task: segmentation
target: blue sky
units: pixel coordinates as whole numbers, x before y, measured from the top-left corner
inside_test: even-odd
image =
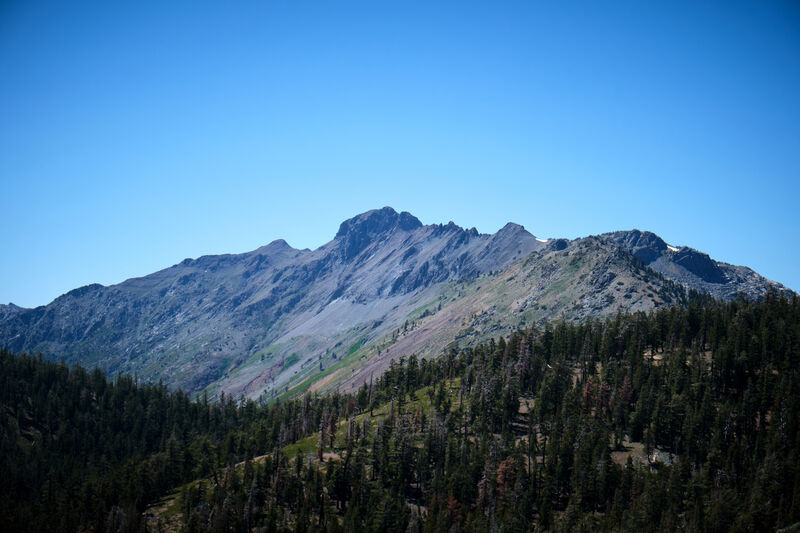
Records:
[[[254,2],[178,3],[43,2],[10,0],[0,4],[0,268],[0,301],[35,307],[88,282],[111,284],[205,254],[245,252],[281,237],[297,248],[314,248],[332,239],[342,219],[385,205],[412,212],[425,223],[454,222],[489,233],[514,220],[539,237],[575,237],[634,227],[654,231],[672,244],[693,246],[720,260],[748,266],[799,291],[800,93],[800,8],[797,2],[525,2],[369,2],[361,3]]]

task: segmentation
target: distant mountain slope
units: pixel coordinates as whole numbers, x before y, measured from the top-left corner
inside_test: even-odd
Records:
[[[679,248],[669,245],[654,233],[635,230],[609,233],[604,235],[631,251],[639,259],[647,266],[667,277],[683,284],[689,288],[708,293],[718,298],[729,299],[741,292],[751,296],[763,294],[766,288],[785,289],[782,285],[766,279],[747,267],[731,265],[713,260],[706,254],[685,246]]]
[[[410,213],[398,213],[389,207],[364,213],[342,223],[333,240],[315,250],[296,250],[281,239],[248,253],[191,258],[164,270],[108,287],[93,284],[72,291],[37,309],[0,306],[0,345],[85,365],[97,365],[110,372],[127,372],[195,392],[206,389],[256,397],[264,393],[273,394],[306,380],[306,386],[325,388],[358,383],[384,368],[392,357],[415,352],[425,356],[436,355],[455,337],[467,345],[545,318],[598,316],[622,310],[642,310],[682,300],[687,286],[727,298],[741,291],[756,297],[772,287],[783,288],[745,268],[717,263],[688,247],[675,252],[654,234],[631,231],[570,241],[537,239],[521,226],[509,223],[492,236],[452,224],[424,225]]]
[[[27,311],[27,309],[23,308],[12,303],[8,304],[9,305],[0,304],[0,321],[10,317],[14,316],[20,312]]]

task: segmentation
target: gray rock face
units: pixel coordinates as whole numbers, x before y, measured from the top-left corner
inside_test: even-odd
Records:
[[[646,265],[670,279],[680,282],[688,288],[709,293],[718,298],[733,298],[741,292],[751,297],[761,296],[771,289],[778,290],[787,290],[783,285],[766,279],[747,267],[736,266],[713,260],[706,254],[688,247],[670,247],[654,233],[632,230],[615,232],[604,235],[628,250]]]
[[[649,264],[662,254],[668,250],[667,245],[660,237],[650,232],[644,232],[637,230],[621,231],[606,235],[617,242],[617,243],[630,250],[633,255],[645,264]]]
[[[340,243],[342,254],[342,259],[346,261],[355,257],[379,236],[394,231],[412,231],[422,226],[421,222],[408,212],[397,213],[391,207],[384,207],[383,209],[370,211],[345,221],[341,225],[335,237]]]
[[[19,313],[19,312],[26,311],[26,309],[16,305],[12,303],[7,304],[9,305],[0,304],[0,321],[4,320],[13,316]]]
[[[385,208],[361,214],[342,223],[333,240],[315,250],[296,250],[280,239],[248,253],[187,259],[167,269],[107,287],[95,284],[76,289],[35,310],[0,305],[0,345],[88,366],[96,365],[110,372],[127,372],[193,392],[205,389],[254,396],[289,386],[347,358],[352,372],[357,374],[359,357],[367,360],[402,349],[433,355],[459,334],[463,339],[500,333],[528,321],[554,316],[600,315],[622,309],[642,309],[679,300],[686,286],[727,298],[741,291],[756,297],[776,285],[746,268],[719,263],[687,247],[674,252],[658,237],[648,232],[622,232],[572,241],[560,239],[541,242],[519,225],[510,223],[491,236],[451,224],[424,225],[411,214]],[[427,325],[409,329],[408,323]]]

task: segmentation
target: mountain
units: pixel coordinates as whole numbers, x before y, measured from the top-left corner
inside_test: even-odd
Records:
[[[381,373],[392,359],[413,353],[424,357],[437,355],[449,346],[473,344],[549,318],[579,318],[648,309],[684,301],[689,288],[728,298],[742,292],[754,298],[780,286],[745,268],[719,263],[690,248],[672,248],[654,234],[635,230],[576,239],[540,240],[519,225],[510,223],[492,235],[450,224],[423,225],[414,215],[387,207],[344,220],[332,241],[315,250],[296,250],[280,239],[248,253],[187,259],[167,269],[107,287],[95,284],[70,291],[47,305],[33,309],[5,306],[0,307],[0,346],[90,366],[96,365],[112,373],[125,372],[195,393],[271,396],[302,383],[300,390],[350,389]]]
[[[708,293],[717,298],[728,299],[735,297],[740,292],[753,296],[763,294],[764,288],[772,286],[779,290],[783,287],[762,277],[747,267],[731,265],[713,260],[706,254],[685,246],[679,248],[668,244],[655,234],[645,231],[633,230],[609,233],[604,236],[623,246],[647,266],[667,277],[695,290]]]
[[[12,303],[7,304],[9,305],[0,304],[0,321],[12,317],[21,312],[26,311],[26,309],[16,305]]]

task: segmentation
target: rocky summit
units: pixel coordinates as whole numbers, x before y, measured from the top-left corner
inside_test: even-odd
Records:
[[[101,368],[111,373],[126,372],[191,392],[269,398],[290,390],[351,389],[383,371],[392,360],[405,355],[434,356],[453,345],[470,345],[549,318],[577,319],[604,316],[623,310],[644,310],[685,301],[690,289],[728,300],[741,293],[753,298],[784,287],[746,268],[719,262],[692,248],[670,246],[653,233],[632,230],[576,239],[538,239],[518,224],[509,223],[493,235],[449,224],[424,225],[412,214],[387,207],[358,215],[342,223],[333,240],[315,250],[296,250],[281,239],[244,254],[209,256],[185,260],[167,269],[110,286],[90,285],[66,293],[47,305],[30,310],[11,305],[0,306],[0,344],[14,351],[40,353],[47,358]]]

